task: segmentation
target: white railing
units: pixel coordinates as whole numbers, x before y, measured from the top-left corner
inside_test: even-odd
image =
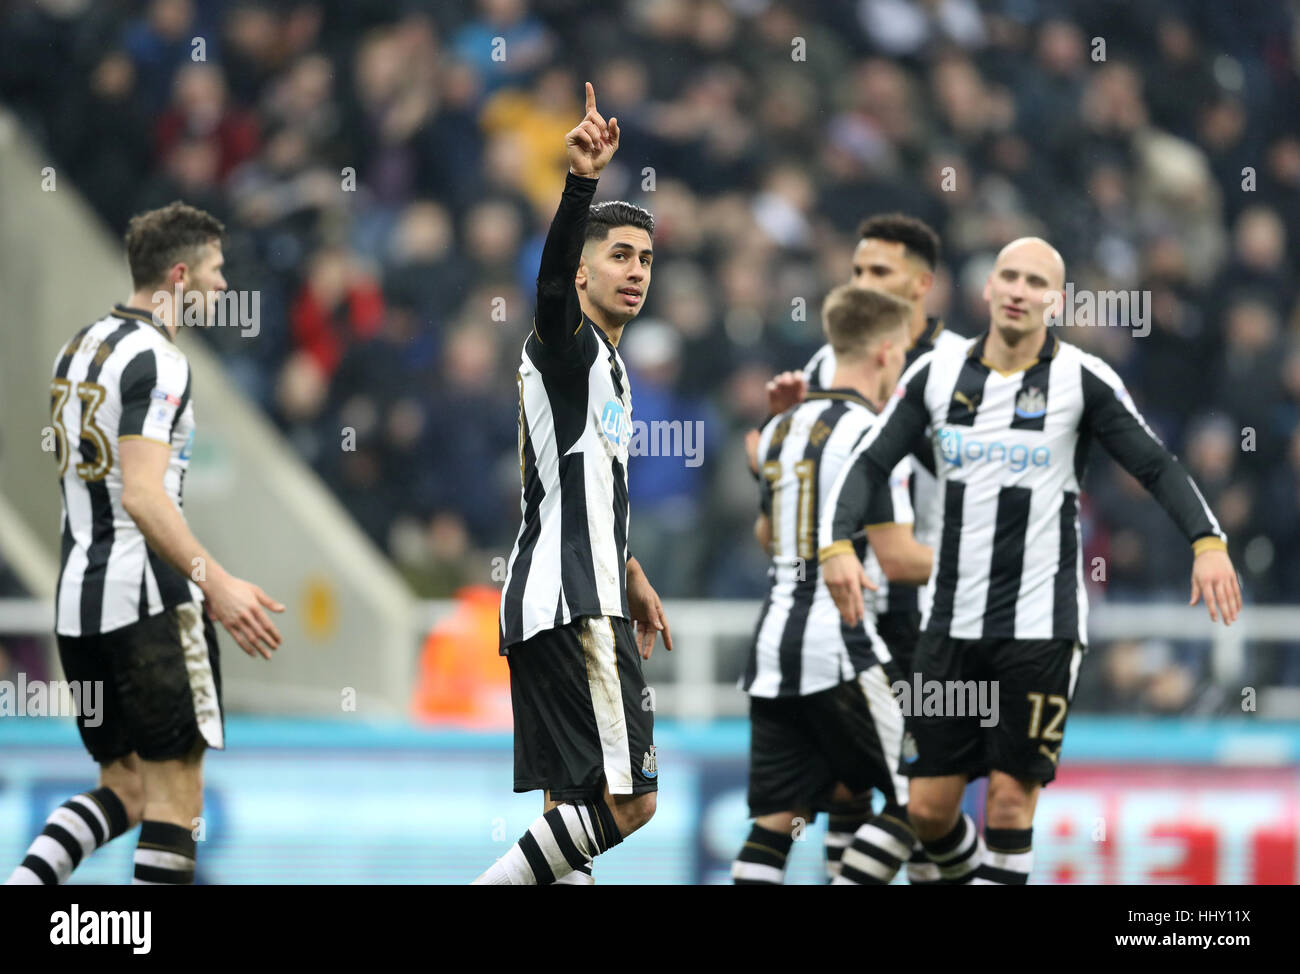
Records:
[[[745,714],[746,698],[736,687],[735,674],[719,672],[719,641],[726,639],[748,640],[761,607],[757,600],[669,600],[665,606],[677,649],[669,655],[659,645],[648,668],[648,681],[655,689],[657,713],[681,719],[705,721],[718,717]],[[1212,677],[1219,685],[1240,688],[1246,668],[1246,642],[1300,642],[1300,606],[1247,606],[1235,625],[1211,624],[1203,606],[1190,607],[1172,603],[1146,604],[1111,604],[1095,602],[1089,613],[1090,638],[1094,643],[1123,639],[1161,638],[1210,641]],[[48,602],[34,599],[0,599],[0,635],[49,636],[53,609]],[[451,612],[456,604],[449,599],[419,602],[412,642],[412,654],[431,626]]]

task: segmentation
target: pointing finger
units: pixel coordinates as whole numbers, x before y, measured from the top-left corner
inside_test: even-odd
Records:
[[[590,113],[596,111],[596,104],[594,88],[591,82],[585,82],[585,97],[586,99],[585,112]]]

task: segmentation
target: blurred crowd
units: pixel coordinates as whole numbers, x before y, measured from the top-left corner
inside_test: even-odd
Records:
[[[638,419],[702,424],[702,464],[656,455],[631,460],[632,549],[663,596],[754,597],[765,590],[765,562],[749,537],[757,498],[743,458],[742,434],[766,415],[765,382],[775,370],[799,366],[820,343],[817,308],[828,288],[847,279],[857,223],[874,212],[902,210],[934,225],[946,248],[929,309],[960,334],[976,334],[987,320],[980,289],[999,246],[1018,235],[1042,234],[1062,251],[1075,288],[1150,292],[1149,334],[1130,327],[1074,328],[1060,336],[1101,355],[1121,373],[1152,427],[1189,466],[1225,529],[1250,602],[1296,601],[1300,575],[1300,18],[1281,0],[538,0],[180,0],[15,2],[0,7],[0,95],[116,232],[132,213],[180,198],[225,220],[230,287],[261,291],[262,327],[255,339],[226,328],[203,333],[232,374],[424,596],[491,578],[509,552],[519,521],[515,368],[529,324],[539,251],[564,178],[564,133],[580,118],[582,81],[593,80],[602,114],[619,117],[623,143],[597,198],[628,198],[654,211],[656,260],[646,308],[623,343]],[[1104,559],[1107,599],[1186,600],[1191,553],[1171,523],[1134,481],[1098,452],[1087,478],[1086,557]],[[1187,707],[1206,671],[1204,653],[1115,648],[1119,675],[1150,663],[1156,678],[1107,692],[1129,709]],[[1300,656],[1273,654],[1257,679],[1300,684]]]

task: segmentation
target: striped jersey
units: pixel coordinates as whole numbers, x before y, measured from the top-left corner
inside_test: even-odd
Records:
[[[836,510],[819,542],[845,537],[893,465],[921,433],[929,438],[936,467],[942,513],[941,539],[930,584],[932,602],[925,631],[957,638],[1068,639],[1087,643],[1087,606],[1078,513],[1080,488],[1091,444],[1095,439],[1162,504],[1190,542],[1222,547],[1227,539],[1189,474],[1146,425],[1117,374],[1103,361],[1047,333],[1036,361],[1021,371],[1002,375],[982,357],[987,334],[922,355],[905,373],[878,427],[832,489]]]
[[[83,636],[113,631],[182,603],[203,601],[200,589],[149,548],[142,533],[123,507],[119,441],[138,437],[168,444],[171,453],[163,484],[168,496],[179,510],[194,437],[194,417],[188,360],[149,311],[117,305],[112,313],[81,330],[58,353],[51,382],[51,412],[62,499],[61,565],[56,597],[56,633],[67,636]]]
[[[570,174],[542,254],[535,327],[524,346],[517,380],[519,395],[519,447],[522,522],[509,560],[500,613],[501,652],[545,630],[588,616],[630,617],[626,588],[627,538],[629,519],[627,464],[632,431],[631,393],[622,359],[602,331],[581,311],[574,283],[590,202],[597,181]]]
[[[741,688],[758,697],[802,696],[828,689],[891,657],[876,631],[871,600],[866,601],[866,618],[854,629],[845,628],[821,575],[817,555],[818,530],[830,486],[879,418],[855,390],[835,389],[810,392],[804,402],[771,419],[761,431],[758,452],[761,468],[760,487],[763,511],[771,518],[772,558],[769,570],[769,590],[759,618]],[[864,537],[855,544],[859,556],[866,558],[866,542]]]
[[[914,523],[914,537],[920,543],[937,549],[940,517],[936,479],[930,469],[910,456],[900,461],[889,480],[892,510],[880,509],[887,523]],[[866,570],[880,588],[869,596],[874,599],[877,613],[911,613],[928,609],[927,588],[891,582],[885,576],[874,553],[869,550]],[[922,355],[934,349],[964,344],[966,340],[946,329],[940,318],[928,317],[924,328],[906,355],[905,366],[909,366]],[[803,371],[810,390],[827,388],[833,381],[836,365],[833,347],[827,343],[813,355]],[[929,451],[923,438],[917,444],[920,451]]]

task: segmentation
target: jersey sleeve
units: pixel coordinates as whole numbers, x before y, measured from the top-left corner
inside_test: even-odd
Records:
[[[849,462],[844,465],[827,496],[818,540],[820,560],[852,550],[851,538],[866,525],[890,523],[895,520],[890,485],[891,475],[912,449],[914,442],[930,423],[925,394],[932,352],[918,358],[902,377],[886,409],[876,426],[861,440]]]
[[[904,457],[890,474],[887,491],[883,492],[879,514],[888,515],[885,520],[875,521],[868,521],[868,526],[891,524],[911,524],[915,521],[910,494],[910,484],[912,473],[912,461],[910,457]]]
[[[1120,378],[1109,366],[1090,356],[1081,366],[1083,401],[1082,427],[1100,442],[1109,454],[1147,489],[1170,516],[1197,552],[1211,548],[1226,549],[1226,536],[1187,470],[1165,447],[1138,412]]]
[[[589,346],[583,335],[583,317],[574,280],[579,265],[591,203],[598,181],[568,173],[564,190],[543,247],[537,281],[537,297],[533,333],[529,340],[530,356],[543,368],[551,371],[585,364]]]
[[[122,406],[118,429],[118,439],[144,438],[170,445],[172,429],[177,415],[187,401],[190,376],[188,363],[179,353],[146,349],[135,355],[124,367],[120,382]]]
[[[772,516],[773,504],[773,498],[770,478],[763,475],[762,471],[771,449],[771,442],[774,430],[780,418],[779,416],[771,419],[762,427],[757,448],[757,455],[759,467],[759,472],[755,475],[759,485],[760,497],[760,512],[768,517]]]

